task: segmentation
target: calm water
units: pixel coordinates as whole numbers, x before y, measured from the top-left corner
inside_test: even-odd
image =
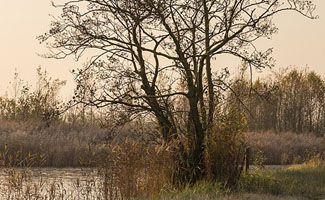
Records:
[[[45,199],[43,200],[52,199],[65,199],[63,200],[78,199],[104,199],[101,179],[96,170],[92,169],[40,169],[36,168],[32,169],[21,169],[17,168],[13,169],[8,168],[6,169],[0,169],[0,199],[16,200],[21,199]]]

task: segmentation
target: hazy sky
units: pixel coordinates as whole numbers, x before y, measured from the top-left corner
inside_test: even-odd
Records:
[[[47,49],[36,40],[36,36],[40,35],[48,30],[51,14],[55,15],[59,12],[53,8],[49,0],[34,0],[30,1],[24,0],[11,0],[7,1],[1,0],[0,9],[0,73],[0,94],[3,94],[8,88],[8,83],[12,80],[15,69],[20,73],[21,78],[31,83],[35,82],[36,67],[41,66],[47,70],[51,76],[64,80],[68,80],[68,87],[64,88],[64,93],[68,96],[72,93],[73,77],[70,72],[72,68],[77,68],[80,63],[75,63],[73,59],[61,60],[46,59],[36,55],[43,52]],[[274,57],[277,61],[277,67],[296,66],[308,67],[325,76],[325,0],[314,0],[317,6],[317,13],[319,16],[319,20],[309,20],[295,13],[291,14],[287,13],[277,17],[275,21],[279,29],[279,33],[270,40],[263,43],[264,48],[274,46]],[[229,60],[221,60],[219,65],[225,65],[231,63]]]

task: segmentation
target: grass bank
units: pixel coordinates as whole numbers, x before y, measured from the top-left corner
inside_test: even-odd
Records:
[[[325,199],[325,167],[310,167],[300,166],[298,167],[284,169],[270,170],[254,172],[250,174],[243,176],[241,182],[241,191],[246,192],[252,193],[267,194],[281,196],[292,196],[309,199]]]
[[[325,199],[325,165],[317,163],[319,161],[311,160],[313,161],[300,165],[294,165],[291,167],[279,169],[258,169],[242,176],[239,186],[237,191],[230,192],[228,191],[224,191],[220,185],[208,183],[201,183],[191,187],[187,187],[181,191],[173,191],[158,198],[164,200],[170,199],[179,200],[185,200],[189,199],[194,200],[210,200],[214,199],[227,200],[256,199],[275,200],[318,199]]]

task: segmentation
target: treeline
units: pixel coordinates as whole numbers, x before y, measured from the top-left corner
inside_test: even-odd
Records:
[[[13,82],[11,83],[12,87],[12,95],[8,95],[4,97],[0,97],[0,119],[4,120],[15,121],[30,121],[37,122],[48,125],[53,122],[61,120],[61,112],[63,104],[59,98],[58,94],[61,88],[65,85],[65,81],[57,79],[52,80],[52,78],[48,76],[47,72],[43,70],[39,67],[37,70],[37,84],[34,90],[30,85],[19,78],[19,75],[16,71]]]
[[[313,71],[293,69],[289,70],[287,69],[277,73],[265,80],[259,79],[255,81],[251,81],[247,78],[239,79],[232,84],[233,92],[227,97],[226,104],[229,106],[234,106],[246,114],[248,121],[248,127],[250,131],[266,131],[270,130],[278,132],[313,133],[321,135],[325,133],[325,79]]]
[[[59,79],[54,79],[50,77],[46,70],[39,67],[36,70],[37,80],[36,84],[32,86],[22,80],[17,72],[15,72],[13,80],[10,84],[9,90],[6,95],[0,97],[0,120],[20,122],[30,122],[31,124],[44,126],[48,127],[52,124],[59,123],[65,123],[72,124],[76,126],[86,126],[91,125],[108,126],[109,114],[102,109],[96,109],[87,105],[77,104],[72,101],[64,102],[59,95],[61,89],[65,86],[66,82]]]
[[[266,79],[260,79],[252,81],[248,78],[237,78],[230,86],[231,89],[224,93],[226,97],[219,103],[219,107],[245,113],[249,131],[267,131],[305,133],[315,133],[321,135],[325,134],[325,79],[313,71],[293,69],[284,69],[280,72],[274,73]],[[129,120],[121,110],[108,108],[102,108],[100,109],[81,104],[72,106],[69,104],[63,103],[58,94],[60,90],[66,83],[58,79],[52,79],[43,69],[37,68],[38,81],[34,90],[28,85],[23,83],[16,72],[12,85],[13,91],[11,97],[0,97],[0,119],[4,120],[37,122],[48,126],[52,123],[57,122],[63,122],[78,125],[92,125],[104,127],[108,127],[119,122],[120,118],[124,118],[125,122]]]

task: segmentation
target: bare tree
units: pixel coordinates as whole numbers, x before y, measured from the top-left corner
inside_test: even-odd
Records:
[[[77,59],[84,55],[93,56],[88,67],[80,70],[76,79],[78,80],[77,100],[100,107],[112,104],[121,105],[128,108],[130,113],[147,112],[153,115],[159,124],[162,137],[167,142],[184,135],[188,142],[189,151],[186,155],[181,153],[184,160],[184,167],[188,172],[185,176],[187,181],[195,182],[205,176],[204,153],[205,140],[206,136],[211,130],[216,115],[215,108],[219,81],[215,74],[219,70],[214,67],[220,54],[228,54],[241,59],[252,68],[265,68],[273,65],[271,56],[272,50],[260,51],[255,47],[255,41],[261,38],[268,38],[278,31],[271,19],[277,14],[286,11],[293,11],[301,14],[309,18],[314,18],[313,13],[315,6],[309,1],[301,0],[128,0],[71,0],[62,5],[55,5],[62,8],[62,15],[53,21],[49,32],[39,38],[42,42],[47,41],[52,51],[48,56],[60,59],[71,55],[75,55]],[[96,81],[91,88],[85,88],[83,81],[84,76],[89,73],[96,77]],[[182,133],[182,129],[179,125],[179,115],[186,113],[186,134]],[[90,92],[92,99],[85,99],[85,90]]]

